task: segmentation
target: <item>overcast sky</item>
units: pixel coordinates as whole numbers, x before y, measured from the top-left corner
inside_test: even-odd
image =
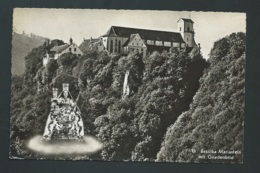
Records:
[[[180,18],[190,18],[194,21],[195,41],[201,44],[203,57],[208,59],[208,55],[215,41],[234,32],[246,32],[246,13],[206,12],[191,12],[183,11],[179,12],[173,11],[162,11],[140,10],[112,10],[80,9],[57,9],[15,8],[13,16],[13,27],[17,33],[21,33],[25,30],[25,33],[32,33],[52,39],[61,39],[65,42],[69,42],[69,38],[72,37],[75,43],[79,45],[83,40],[83,38],[98,37],[106,33],[106,32],[112,25],[117,26],[132,27],[137,28],[157,30],[177,32],[177,20]]]

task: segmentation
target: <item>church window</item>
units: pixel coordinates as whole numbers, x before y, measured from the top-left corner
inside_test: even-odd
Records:
[[[117,52],[117,39],[115,39],[115,52]]]
[[[162,46],[163,45],[162,41],[155,41],[155,45]]]
[[[147,40],[147,44],[152,45],[154,45],[154,41],[150,40]]]
[[[110,43],[110,52],[113,52],[113,40],[111,40]]]
[[[165,46],[171,47],[169,46],[171,46],[171,42],[166,42],[165,40],[164,45]]]
[[[190,27],[187,27],[187,31],[189,32],[190,31]]]
[[[121,41],[119,41],[118,44],[118,51],[120,54],[121,50]]]

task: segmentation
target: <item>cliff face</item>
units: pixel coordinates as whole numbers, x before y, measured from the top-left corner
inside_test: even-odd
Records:
[[[32,49],[37,47],[43,44],[46,39],[46,38],[38,36],[32,34],[28,35],[24,34],[19,34],[14,32],[12,36],[12,74],[18,75],[22,74],[25,70],[25,62],[24,58]]]
[[[200,150],[212,150],[209,152],[221,150],[231,151],[233,150],[242,152],[243,138],[244,109],[245,71],[245,34],[242,33],[232,34],[215,42],[209,58],[210,66],[200,81],[200,87],[193,99],[189,110],[183,113],[172,126],[168,129],[161,146],[160,152],[157,155],[157,161],[176,162],[242,162],[242,154],[231,155],[235,158],[231,160],[205,159],[199,159],[199,155],[203,155]]]

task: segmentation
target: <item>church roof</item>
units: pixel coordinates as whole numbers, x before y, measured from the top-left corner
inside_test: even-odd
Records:
[[[123,47],[128,46],[128,45],[136,36],[137,35],[139,34],[132,34],[131,33],[130,38],[129,37],[123,45],[122,44]],[[144,44],[145,44],[145,43],[144,42]]]
[[[130,39],[125,40],[127,41],[121,46],[123,47],[128,46],[128,45],[130,41]]]
[[[139,34],[131,34],[129,40],[130,43],[136,36],[137,35]]]
[[[183,20],[185,22],[189,22],[194,23],[191,19],[181,18],[176,22],[180,22],[178,21]]]
[[[79,49],[83,52],[85,52],[89,50],[90,44],[90,40],[85,40],[80,44]]]
[[[85,52],[95,49],[101,41],[99,38],[96,38],[92,39],[84,39],[84,41],[80,44],[79,49],[83,52]]]
[[[64,44],[62,45],[53,47],[50,51],[52,52],[59,53],[61,52],[70,46],[70,44]]]
[[[151,40],[166,41],[171,42],[175,42],[184,43],[183,39],[180,33],[174,32],[165,31],[151,30],[145,29],[131,28],[115,26],[111,26],[111,27],[104,36],[114,36],[130,38],[131,34],[136,34],[138,33],[142,39]]]

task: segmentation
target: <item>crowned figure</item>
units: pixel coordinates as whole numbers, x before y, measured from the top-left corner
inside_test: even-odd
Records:
[[[49,115],[47,121],[43,137],[48,140],[52,138],[65,139],[77,139],[81,140],[84,136],[84,132],[83,121],[81,117],[81,113],[79,109],[76,104],[76,101],[74,101],[69,91],[69,84],[65,82],[62,86],[62,91],[60,95],[58,97],[58,90],[57,88],[53,88],[53,96],[51,100],[51,110]],[[80,93],[77,98],[77,100],[78,100]]]
[[[63,91],[59,99],[59,101],[63,106],[68,107],[70,106],[73,107],[75,106],[75,103],[72,99],[70,94],[69,93],[69,85],[68,83],[64,83],[63,86]]]

